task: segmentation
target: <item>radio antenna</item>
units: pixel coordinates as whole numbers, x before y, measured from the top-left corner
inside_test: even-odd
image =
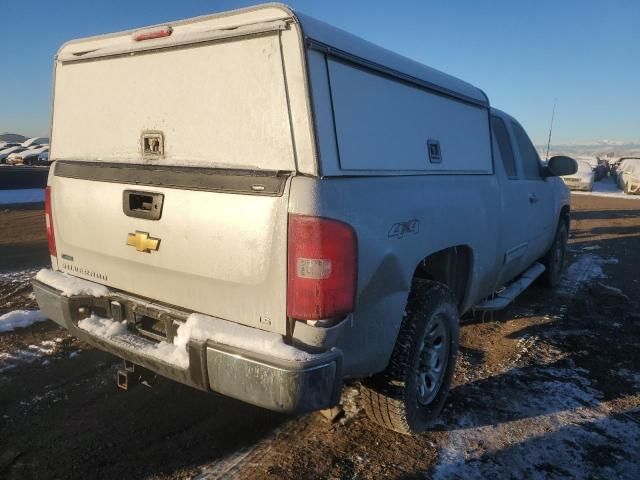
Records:
[[[554,99],[554,101],[551,119],[548,141],[545,161],[548,161],[549,155],[550,144],[554,119],[556,106],[556,100],[558,99]]]

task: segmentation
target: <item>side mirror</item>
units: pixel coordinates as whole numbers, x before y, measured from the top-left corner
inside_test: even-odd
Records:
[[[576,173],[578,168],[577,162],[572,158],[565,156],[555,156],[549,159],[546,169],[547,176],[561,176],[572,175]]]

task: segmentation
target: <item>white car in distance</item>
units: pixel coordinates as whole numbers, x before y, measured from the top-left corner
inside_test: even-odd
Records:
[[[0,164],[4,164],[7,163],[7,157],[8,157],[12,154],[21,152],[27,149],[28,148],[18,145],[17,146],[13,146],[1,149],[0,152]]]
[[[626,159],[619,169],[617,178],[618,186],[627,194],[638,194],[640,189],[640,159]]]
[[[578,159],[577,161],[578,169],[576,173],[572,175],[561,177],[569,189],[573,190],[592,191],[595,176],[593,168],[589,162]]]
[[[40,154],[49,150],[49,145],[36,145],[31,148],[26,149],[22,151],[18,152],[11,153],[6,159],[6,163],[10,165],[29,165],[32,160],[36,160]]]

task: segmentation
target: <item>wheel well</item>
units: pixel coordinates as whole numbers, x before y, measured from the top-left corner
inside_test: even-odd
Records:
[[[457,301],[458,307],[461,308],[467,293],[472,267],[472,250],[467,246],[462,245],[448,248],[441,250],[430,255],[421,260],[414,273],[413,279],[425,279],[438,281],[448,286],[452,291]]]

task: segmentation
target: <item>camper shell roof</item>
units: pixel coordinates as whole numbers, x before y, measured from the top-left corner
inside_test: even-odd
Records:
[[[155,25],[148,28],[170,25],[176,34],[169,37],[145,41],[143,47],[132,39],[132,34],[147,28],[141,28],[69,41],[61,46],[56,59],[64,63],[120,54],[130,54],[144,47],[145,50],[163,48],[175,45],[247,35],[277,28],[286,28],[286,23],[296,22],[300,27],[302,38],[307,48],[318,49],[379,71],[428,88],[473,104],[488,107],[490,102],[482,90],[466,82],[386,49],[307,15],[296,12],[288,6],[278,3],[267,3],[256,6]]]

